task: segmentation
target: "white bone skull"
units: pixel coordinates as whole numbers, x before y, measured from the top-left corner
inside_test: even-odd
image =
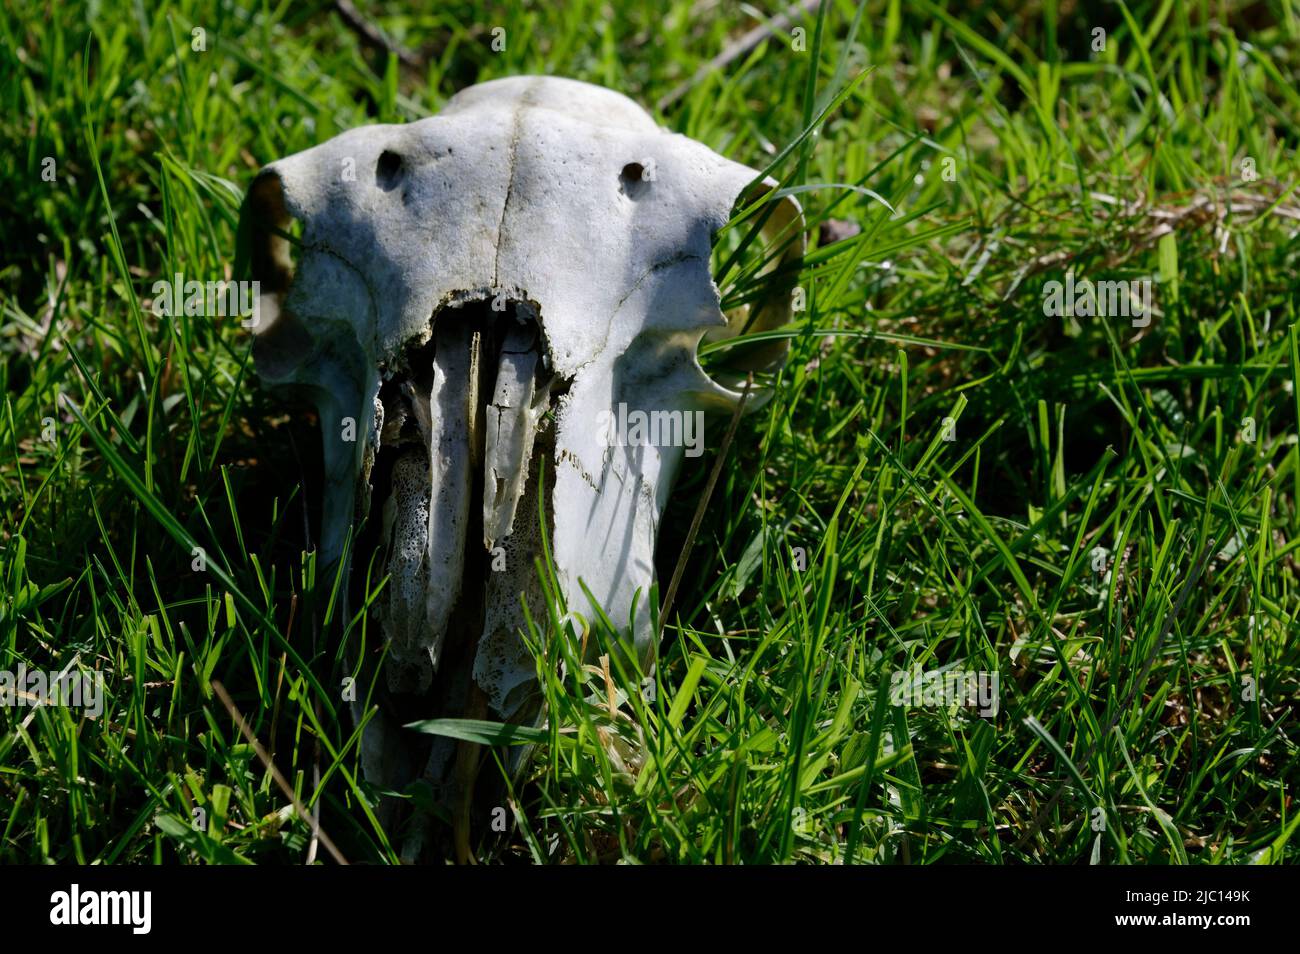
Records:
[[[369,525],[389,577],[377,614],[387,643],[387,683],[393,692],[444,693],[445,711],[508,720],[527,717],[536,664],[520,638],[522,593],[535,621],[546,618],[533,560],[540,555],[539,514],[544,516],[558,584],[570,610],[592,618],[591,595],[642,661],[653,644],[649,598],[658,525],[683,455],[682,446],[610,446],[598,422],[619,408],[682,412],[730,410],[741,395],[704,375],[695,355],[702,337],[735,334],[723,316],[709,267],[712,239],[757,173],[684,136],[664,131],[630,99],[600,87],[557,78],[521,77],[482,83],[456,95],[439,115],[415,123],[361,127],[266,167],[254,182],[246,206],[253,270],[264,291],[254,357],[264,382],[307,388],[318,407],[324,447],[325,489],[321,534],[324,563],[350,559],[352,573],[366,568],[345,554],[347,539]],[[775,203],[770,227],[798,235],[802,225],[796,202]],[[788,298],[777,297],[752,327],[771,327],[788,321]],[[368,734],[367,771],[381,772],[393,750]],[[751,349],[750,366],[769,365],[782,348]],[[425,775],[446,774],[449,753],[434,751]],[[284,233],[293,219],[302,229],[294,263]],[[801,234],[783,253],[789,261],[803,253]],[[539,508],[539,466],[545,459],[545,484]]]

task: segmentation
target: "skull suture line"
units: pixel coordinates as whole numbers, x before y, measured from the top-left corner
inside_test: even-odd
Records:
[[[534,621],[547,618],[533,562],[540,553],[538,467],[546,459],[545,513],[557,581],[570,609],[592,616],[586,588],[643,663],[652,645],[650,594],[657,526],[683,455],[681,446],[609,446],[596,422],[620,407],[684,413],[733,409],[740,392],[706,377],[695,356],[701,337],[736,334],[722,314],[709,267],[712,239],[757,173],[681,135],[664,131],[630,99],[609,90],[561,78],[521,77],[482,83],[456,95],[439,115],[413,124],[362,127],[265,167],[252,185],[244,212],[253,272],[265,292],[254,354],[263,381],[306,388],[317,405],[324,446],[323,564],[360,563],[344,549],[350,535],[379,547],[389,580],[377,615],[387,643],[385,714],[368,725],[362,752],[367,775],[392,787],[422,776],[454,799],[465,786],[455,745],[400,730],[401,722],[450,714],[519,720],[536,716],[535,663],[520,637],[526,601]],[[793,265],[804,250],[799,205],[787,197],[773,204],[767,228],[787,241],[781,262]],[[789,319],[788,284],[749,317],[754,331]],[[771,366],[784,348],[750,346],[748,368]],[[302,226],[294,263],[285,234],[292,219]],[[341,439],[349,418],[356,422],[356,440]]]

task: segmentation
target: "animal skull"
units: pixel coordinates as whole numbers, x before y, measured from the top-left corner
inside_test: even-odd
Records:
[[[612,446],[598,422],[622,406],[648,412],[728,411],[741,394],[705,376],[695,356],[701,338],[739,332],[723,315],[709,266],[712,239],[756,173],[681,135],[666,132],[627,97],[599,87],[557,78],[518,77],[479,84],[456,95],[439,115],[412,124],[364,126],[265,167],[251,186],[244,218],[253,271],[263,290],[254,356],[264,382],[306,388],[316,403],[323,435],[325,488],[321,534],[323,562],[357,566],[347,542],[371,534],[389,578],[377,613],[387,644],[387,692],[422,701],[368,727],[363,749],[367,774],[393,783],[420,773],[396,725],[414,718],[453,714],[521,721],[536,714],[536,664],[520,638],[526,602],[535,621],[546,617],[533,561],[542,553],[538,514],[544,515],[557,581],[570,610],[596,612],[582,586],[623,633],[632,656],[646,662],[653,638],[649,603],[658,524],[684,453],[681,446]],[[802,219],[795,201],[774,202],[768,229],[791,237],[783,262],[803,255]],[[451,778],[455,746],[434,744],[421,771],[436,784]],[[788,296],[776,295],[751,326],[758,331],[789,320]],[[749,368],[771,366],[784,349],[749,350]],[[302,227],[294,263],[286,233],[293,219]]]

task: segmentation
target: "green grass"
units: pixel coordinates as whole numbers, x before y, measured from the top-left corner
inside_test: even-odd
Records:
[[[762,169],[831,105],[826,117],[774,172],[805,206],[814,243],[798,281],[807,294],[772,401],[742,421],[694,545],[651,683],[594,664],[611,635],[593,619],[586,666],[574,648],[581,635],[539,621],[535,632],[548,706],[529,765],[507,804],[508,834],[474,833],[481,860],[696,862],[1274,863],[1297,860],[1297,619],[1300,204],[1300,11],[1292,1],[1018,5],[827,1],[796,52],[784,30],[692,86],[659,121]],[[360,124],[420,119],[476,80],[540,71],[607,84],[651,108],[756,21],[738,6],[670,0],[619,13],[595,0],[439,4],[440,12],[375,15],[375,22],[418,58],[410,67],[361,43],[327,4],[40,4],[19,0],[0,12],[0,136],[9,146],[1,183],[0,668],[101,669],[108,699],[98,721],[66,708],[0,708],[0,862],[303,862],[311,836],[212,690],[223,683],[278,766],[350,861],[396,862],[402,834],[380,829],[340,691],[348,647],[379,638],[362,607],[338,620],[337,580],[316,571],[308,514],[318,502],[320,440],[311,414],[260,390],[237,320],[156,319],[146,306],[153,282],[177,272],[203,280],[230,276],[241,193],[259,166]],[[1070,269],[1093,280],[1155,277],[1158,313],[1145,329],[1121,319],[1045,317],[1043,287]],[[967,708],[890,705],[891,674],[947,668],[999,673],[1000,712],[989,720]],[[713,458],[685,470],[661,537],[661,580],[670,576]],[[751,245],[721,285],[728,307],[755,294],[763,249]],[[816,242],[829,219],[857,223],[856,236]],[[431,729],[499,741],[497,728],[442,724]],[[490,49],[494,26],[507,29],[505,50]]]

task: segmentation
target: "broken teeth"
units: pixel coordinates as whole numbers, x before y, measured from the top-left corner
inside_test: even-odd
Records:
[[[483,505],[483,539],[485,548],[491,553],[498,542],[511,534],[519,500],[523,493],[537,430],[548,405],[550,384],[549,378],[539,388],[536,383],[540,360],[535,330],[523,325],[515,325],[510,329],[502,346],[493,397],[486,409],[486,442]]]
[[[489,555],[512,533],[519,504],[526,487],[536,436],[549,405],[550,385],[537,327],[531,322],[505,321],[494,376],[483,364],[491,331],[474,327],[465,319],[434,322],[431,389],[425,394],[412,380],[400,381],[398,406],[387,412],[386,443],[406,443],[393,465],[390,498],[385,506],[383,534],[387,542],[389,585],[383,624],[396,660],[417,666],[419,688],[426,689],[440,662],[457,604],[476,605],[464,592],[475,473],[482,473],[482,542]],[[415,426],[423,454],[414,453],[414,435],[400,436],[407,421]]]

